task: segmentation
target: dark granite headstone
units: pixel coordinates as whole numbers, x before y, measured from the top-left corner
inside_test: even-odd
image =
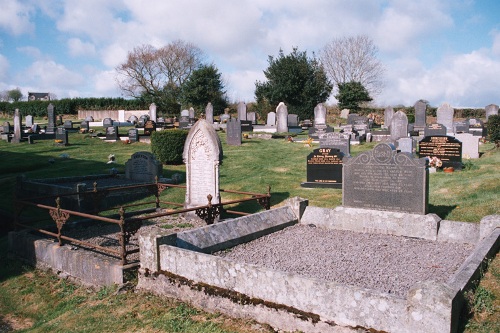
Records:
[[[119,140],[118,126],[110,126],[106,128],[106,140]]]
[[[301,187],[317,187],[340,188],[342,187],[342,160],[344,155],[338,149],[330,148],[317,148],[307,156],[307,182],[301,183]]]
[[[343,173],[342,196],[343,206],[349,207],[403,212],[419,214],[427,214],[428,206],[428,179],[427,160],[423,158],[417,159],[406,153],[397,153],[393,144],[380,143],[372,150],[364,152],[355,157],[343,159]]]
[[[424,136],[446,136],[447,130],[447,129],[444,125],[440,124],[428,124],[424,129]]]
[[[156,124],[153,120],[149,120],[144,123],[144,134],[147,135],[151,135],[153,131],[154,133],[156,130]]]
[[[290,127],[294,127],[299,126],[299,116],[296,114],[288,114],[288,126]]]
[[[431,136],[425,137],[419,142],[419,157],[438,157],[442,162],[442,167],[453,167],[459,170],[462,168],[462,143],[453,136]]]
[[[86,132],[88,132],[90,128],[89,123],[89,121],[85,120],[80,123],[80,130],[82,130]]]
[[[424,102],[419,100],[414,104],[415,116],[414,129],[418,131],[423,131],[426,125],[426,112],[427,104]]]
[[[454,127],[454,133],[469,133],[469,124],[467,120],[463,120],[465,121],[455,121],[453,125]]]
[[[240,146],[242,142],[242,130],[241,121],[238,119],[232,118],[225,124],[227,124],[226,131],[227,132],[226,141],[227,144],[230,145]]]
[[[113,120],[110,118],[104,118],[103,121],[103,127],[105,128],[112,127],[113,125]]]
[[[66,130],[72,130],[73,128],[73,122],[70,120],[66,120],[65,122],[64,120],[64,125],[63,125]]]
[[[59,127],[57,129],[56,127],[55,138],[57,140],[61,140],[63,145],[68,145],[69,142],[68,137],[68,132],[65,128]]]
[[[253,125],[251,120],[241,120],[241,131],[250,132],[254,131],[253,130]]]
[[[132,128],[128,130],[128,134],[129,142],[131,143],[138,142],[139,140],[139,133],[137,129],[136,128]]]
[[[345,156],[350,156],[350,136],[345,136],[344,134],[340,133],[329,132],[321,135],[319,137],[320,148],[334,148],[339,150]]]
[[[56,119],[55,112],[53,104],[50,103],[47,108],[48,116],[48,124],[46,129],[46,133],[48,134],[52,134],[55,133],[56,123]]]

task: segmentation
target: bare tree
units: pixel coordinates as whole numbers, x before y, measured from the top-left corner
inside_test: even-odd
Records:
[[[337,86],[350,82],[359,82],[372,94],[379,94],[383,86],[382,78],[385,70],[382,64],[377,58],[378,49],[369,37],[362,35],[361,36],[337,38],[328,43],[320,52],[320,59],[325,70],[329,77]]]
[[[147,96],[153,98],[160,98],[169,92],[178,89],[194,70],[202,63],[203,57],[203,52],[193,44],[179,40],[171,43],[159,49],[155,49],[152,45],[142,45],[135,48],[128,54],[127,61],[116,68],[117,74],[117,82],[120,88],[126,95],[137,98]]]

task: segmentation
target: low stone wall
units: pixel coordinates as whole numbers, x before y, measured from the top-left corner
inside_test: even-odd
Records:
[[[459,314],[463,303],[462,291],[471,286],[485,258],[496,253],[500,245],[500,216],[486,217],[478,224],[449,221],[442,221],[434,214],[423,215],[338,207],[334,210],[307,206],[299,223],[312,224],[326,228],[389,234],[439,241],[463,242],[477,244],[475,250],[447,283],[424,281],[413,286],[406,298],[371,290],[289,274],[206,254],[208,249],[219,249],[236,243],[254,232],[241,228],[246,224],[237,218],[219,226],[215,225],[189,232],[179,238],[179,234],[167,236],[145,233],[140,235],[141,263],[138,288],[178,298],[208,310],[219,311],[235,317],[252,318],[283,330],[301,330],[305,332],[343,332],[361,329],[390,332],[453,332],[457,331]],[[263,221],[270,221],[275,209],[261,213],[258,218]],[[284,213],[281,218],[298,211],[287,206],[280,208]],[[252,224],[252,217],[247,217],[247,223]],[[279,225],[287,225],[286,221],[280,221]],[[188,244],[187,249],[178,246]],[[276,228],[272,223],[267,228]],[[294,220],[300,217],[294,214]]]
[[[37,237],[26,231],[19,232],[10,232],[8,235],[9,254],[21,259],[38,268],[45,269],[50,269],[56,273],[71,277],[86,285],[97,286],[107,286],[115,284],[122,284],[124,280],[122,267],[119,260],[96,254],[89,251],[79,250],[75,250],[70,246],[60,246],[53,240]]]
[[[102,120],[106,118],[110,118],[117,121],[119,120],[119,110],[78,110],[78,119],[85,119],[90,116],[96,121]],[[124,110],[124,120],[126,121],[129,117],[133,115],[139,118],[142,115],[149,115],[149,110]]]

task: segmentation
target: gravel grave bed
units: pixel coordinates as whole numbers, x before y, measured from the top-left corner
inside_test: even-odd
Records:
[[[248,243],[242,244],[227,250],[214,253],[214,255],[240,262],[262,266],[266,268],[310,278],[320,279],[358,287],[372,289],[404,297],[412,286],[419,281],[432,280],[438,282],[446,282],[473,251],[474,246],[469,244],[440,242],[397,236],[322,229],[312,225],[295,225]]]

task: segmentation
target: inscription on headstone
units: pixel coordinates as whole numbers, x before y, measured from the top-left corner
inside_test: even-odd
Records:
[[[119,140],[118,131],[118,126],[108,126],[110,127],[106,127],[106,140]]]
[[[447,130],[445,126],[441,124],[427,124],[424,130],[424,136],[446,136],[447,132]]]
[[[380,210],[398,211],[419,214],[427,214],[428,204],[428,179],[427,162],[425,158],[415,159],[405,153],[397,153],[392,144],[380,143],[373,150],[364,152],[353,158],[344,158],[342,193],[343,206],[350,207]]]
[[[334,148],[339,150],[345,156],[350,156],[350,137],[340,133],[329,132],[319,135],[320,148]]]
[[[129,142],[131,143],[138,142],[139,140],[139,133],[137,129],[136,128],[132,128],[128,130],[128,134]]]
[[[242,142],[242,135],[241,122],[240,120],[235,118],[231,118],[227,123],[226,132],[227,132],[226,141],[228,145],[231,145],[240,146]]]
[[[344,155],[338,149],[332,148],[317,148],[307,156],[307,182],[301,184],[302,187],[318,187],[341,188],[342,178],[342,159]]]
[[[462,143],[454,137],[450,136],[431,136],[429,137],[424,137],[419,143],[419,157],[436,157],[440,159],[443,167],[453,167],[459,170],[462,168]]]
[[[129,160],[125,164],[125,177],[128,179],[151,183],[156,181],[156,177],[161,178],[162,174],[162,166],[161,162],[157,161],[153,154],[149,152],[144,151],[140,151],[133,154]]]

